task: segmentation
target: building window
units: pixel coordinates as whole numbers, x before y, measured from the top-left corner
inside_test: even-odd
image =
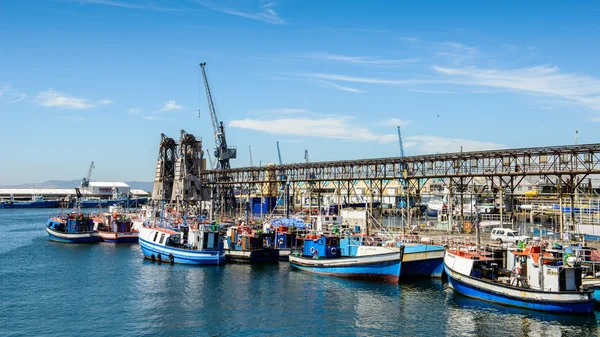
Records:
[[[161,237],[159,243],[162,244],[164,240],[165,236],[164,232],[162,235],[161,233]]]

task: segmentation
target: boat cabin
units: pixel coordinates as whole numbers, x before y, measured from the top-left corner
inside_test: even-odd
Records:
[[[81,213],[72,213],[65,216],[58,217],[49,219],[46,225],[49,229],[60,232],[73,234],[76,233],[81,233],[92,232],[94,229],[94,224],[92,219],[85,215]]]
[[[341,252],[340,247],[340,239],[337,237],[329,237],[310,234],[306,236],[304,241],[303,256],[324,257],[332,258],[335,257],[340,257]]]

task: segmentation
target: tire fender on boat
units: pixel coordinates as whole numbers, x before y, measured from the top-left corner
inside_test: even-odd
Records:
[[[162,262],[162,258],[161,253],[158,253],[157,258],[158,262],[161,263]]]
[[[168,255],[171,264],[174,264],[174,257],[172,253],[170,253],[169,256]]]
[[[150,258],[151,258],[152,262],[155,262],[156,258],[154,254],[152,254]]]

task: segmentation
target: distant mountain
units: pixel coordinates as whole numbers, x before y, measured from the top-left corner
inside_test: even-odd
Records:
[[[46,188],[67,189],[74,188],[79,186],[81,181],[79,180],[49,180],[49,181],[38,183],[32,183],[17,185],[12,185],[0,186],[0,188]],[[125,183],[129,185],[133,189],[140,189],[146,191],[152,191],[153,182],[126,181]]]

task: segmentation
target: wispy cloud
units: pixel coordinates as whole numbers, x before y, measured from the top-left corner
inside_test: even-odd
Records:
[[[215,1],[207,0],[196,0],[194,1],[208,8],[225,13],[272,24],[286,24],[285,20],[279,16],[279,15],[274,9],[274,2],[262,0],[260,1],[252,1],[253,5],[248,8],[239,8],[244,4],[248,5],[248,2],[239,2],[228,0]]]
[[[130,108],[132,109],[128,109],[127,112],[133,114],[139,114],[143,111],[142,108]]]
[[[557,66],[543,66],[507,70],[495,69],[484,69],[472,67],[462,68],[434,67],[435,71],[452,79],[453,83],[465,85],[494,87],[529,93],[538,94],[556,97],[567,102],[579,104],[600,111],[600,79],[577,73],[562,73]]]
[[[188,11],[191,9],[180,7],[181,8],[170,7],[166,7],[158,5],[150,1],[130,1],[104,0],[64,0],[62,1],[75,2],[82,4],[87,4],[102,5],[129,9],[133,9],[155,11],[171,12],[182,11]]]
[[[171,100],[167,102],[166,102],[161,109],[160,109],[157,111],[163,112],[168,111],[179,110],[183,109],[183,106],[177,104],[175,100]]]
[[[467,61],[471,61],[479,57],[481,53],[478,48],[454,41],[446,41],[442,42],[436,41],[430,41],[415,37],[398,37],[399,40],[409,44],[412,47],[416,49],[422,49],[436,57],[456,64],[463,63]]]
[[[336,54],[324,53],[313,53],[304,55],[307,57],[316,59],[332,61],[337,61],[355,64],[371,65],[378,66],[395,66],[404,65],[412,63],[419,62],[421,58],[392,59],[385,59],[376,57],[354,56],[349,56]]]
[[[499,149],[505,147],[501,144],[474,140],[470,140],[455,138],[447,138],[437,136],[419,135],[415,136],[402,137],[411,143],[412,141],[422,154],[430,154],[452,152],[458,152],[462,149],[464,151],[473,151],[484,150]]]
[[[412,121],[403,120],[396,118],[391,118],[384,123],[382,124],[389,126],[397,127],[398,126],[406,126],[410,124],[411,122]]]
[[[112,100],[98,100],[94,101],[81,98],[77,98],[64,93],[62,93],[53,89],[48,89],[48,90],[38,93],[33,101],[40,106],[47,107],[79,110],[88,109],[103,105],[110,104]]]
[[[3,84],[1,85],[0,86],[0,99],[9,103],[14,103],[22,101],[26,96],[27,95],[11,87],[11,85],[7,84]]]
[[[343,91],[355,93],[365,93],[365,91],[360,89],[344,86],[338,84],[330,81],[317,80],[316,82],[321,84],[327,87],[333,88],[338,90]]]
[[[355,121],[352,117],[342,116],[327,116],[329,117],[309,118],[305,117],[269,119],[250,119],[234,120],[229,123],[229,127],[253,130],[273,134],[340,139],[358,141],[374,141],[382,143],[394,142],[398,138],[394,133],[388,134],[379,134],[360,126],[354,125]]]

